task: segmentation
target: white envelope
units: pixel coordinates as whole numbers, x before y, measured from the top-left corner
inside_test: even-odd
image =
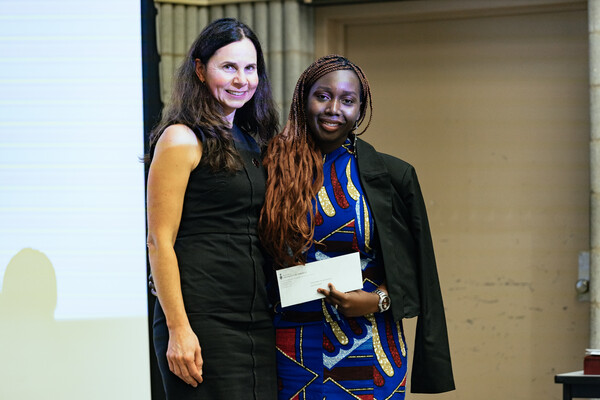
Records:
[[[344,292],[361,289],[363,285],[362,273],[359,252],[354,252],[346,255],[334,257],[305,264],[279,270],[276,272],[280,295],[281,306],[285,307],[317,299],[325,297],[316,290],[320,288],[328,289],[328,284],[332,283],[337,290]]]

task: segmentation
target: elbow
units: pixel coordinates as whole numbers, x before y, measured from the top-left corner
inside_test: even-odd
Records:
[[[156,241],[153,235],[152,234],[148,234],[147,240],[146,243],[149,254],[156,250]]]
[[[147,238],[147,244],[146,242],[148,254],[151,260],[156,256],[161,246],[161,241],[154,235],[150,233]]]
[[[150,257],[157,254],[160,250],[169,251],[173,250],[175,239],[175,235],[167,234],[157,235],[154,231],[150,230],[147,237],[147,245],[148,253]]]

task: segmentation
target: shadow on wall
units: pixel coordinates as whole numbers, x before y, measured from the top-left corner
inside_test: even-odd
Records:
[[[147,381],[148,372],[144,370],[143,360],[147,353],[147,343],[134,336],[140,325],[145,326],[145,322],[138,319],[96,319],[72,321],[55,321],[54,314],[57,303],[57,282],[54,268],[48,257],[40,251],[28,248],[18,252],[10,261],[6,269],[0,294],[0,399],[59,399],[63,400],[78,399],[126,399],[149,398],[149,391],[140,391]]]
[[[57,298],[57,289],[56,278],[53,265],[44,253],[28,248],[22,250],[11,259],[5,271],[0,299],[0,315],[3,321],[19,322],[36,321],[40,324],[53,324]]]

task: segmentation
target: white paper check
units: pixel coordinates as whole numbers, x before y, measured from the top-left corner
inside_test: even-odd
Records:
[[[319,288],[327,289],[329,282],[333,284],[337,290],[344,292],[360,289],[362,289],[362,273],[359,252],[349,254],[313,262],[304,265],[300,265],[283,269],[277,271],[277,278],[280,294],[281,306],[285,307],[317,299],[325,297],[316,291]]]

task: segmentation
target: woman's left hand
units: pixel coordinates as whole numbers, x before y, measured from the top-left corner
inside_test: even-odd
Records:
[[[379,296],[374,293],[366,292],[362,290],[356,290],[345,293],[335,289],[334,285],[330,283],[329,285],[329,290],[325,289],[318,289],[318,292],[324,295],[326,301],[335,307],[344,315],[348,317],[354,317],[363,316],[367,314],[373,313],[378,311]]]

